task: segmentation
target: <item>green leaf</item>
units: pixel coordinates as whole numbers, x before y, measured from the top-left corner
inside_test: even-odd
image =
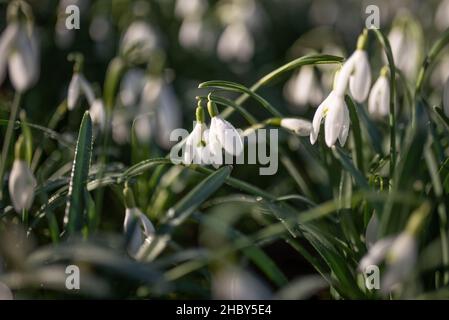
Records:
[[[82,229],[84,221],[84,213],[86,208],[85,197],[84,193],[86,189],[88,175],[92,151],[92,123],[89,113],[86,111],[83,117],[79,131],[79,134],[76,146],[69,187],[65,212],[65,219],[66,229],[69,234],[79,231]]]

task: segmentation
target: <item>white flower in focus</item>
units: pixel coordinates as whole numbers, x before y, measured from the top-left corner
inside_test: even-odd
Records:
[[[124,226],[124,230],[125,234],[132,232],[128,245],[128,251],[131,256],[135,256],[145,241],[151,241],[155,233],[155,228],[151,222],[138,208],[134,207],[135,208],[127,208],[125,214]]]
[[[67,102],[67,106],[70,111],[74,109],[81,94],[85,96],[89,104],[92,105],[95,99],[95,95],[93,90],[91,86],[82,74],[78,72],[74,72],[68,88]]]
[[[27,28],[27,26],[20,23],[14,22],[9,24],[0,37],[0,84],[2,83],[5,77],[6,69],[6,65],[8,65],[9,73],[11,82],[16,90],[21,93],[25,91],[35,84],[39,76],[39,52],[36,38],[34,28]]]
[[[293,118],[283,118],[282,120],[281,118],[280,126],[287,129],[292,131],[298,135],[301,136],[308,136],[312,130],[312,123],[309,121],[301,119]]]
[[[239,156],[243,149],[243,143],[241,137],[239,133],[232,124],[218,116],[212,117],[209,132],[209,140],[211,152],[215,155],[221,155],[223,149],[228,153],[232,155]]]
[[[34,189],[36,188],[37,184],[36,180],[29,166],[25,160],[25,143],[22,136],[16,141],[15,152],[15,159],[10,173],[8,186],[10,197],[14,207],[15,211],[19,213],[23,210],[31,207],[34,197]]]
[[[138,104],[139,96],[140,96],[142,92],[144,86],[145,74],[143,70],[137,69],[131,69],[125,73],[121,82],[119,93],[120,100],[125,107],[132,107]]]
[[[340,95],[344,95],[349,81],[350,92],[352,96],[357,102],[361,103],[367,99],[371,83],[371,72],[366,51],[362,49],[357,49],[345,63],[336,77],[335,92]]]
[[[376,118],[381,118],[387,116],[389,113],[390,94],[390,90],[389,81],[386,74],[381,74],[373,86],[370,93],[368,101],[368,110],[370,114]]]
[[[157,36],[155,32],[151,26],[145,22],[141,21],[136,21],[131,24],[123,35],[120,46],[121,52],[127,57],[132,60],[141,61],[147,59],[151,54],[157,46]]]
[[[328,147],[333,146],[338,139],[342,147],[346,142],[348,135],[350,123],[349,111],[345,102],[343,96],[337,94],[332,90],[328,97],[320,104],[315,113],[312,124],[312,129],[310,135],[310,141],[313,145],[317,140],[321,125],[322,120],[325,119],[325,141]]]
[[[101,99],[95,99],[91,105],[89,111],[89,113],[92,119],[92,122],[100,127],[101,130],[103,131],[105,127],[106,115],[105,108],[103,103]]]
[[[254,40],[249,30],[244,23],[236,22],[228,25],[220,37],[217,48],[218,54],[221,60],[226,61],[232,61],[234,60],[243,63],[248,62],[252,58],[254,51]]]
[[[284,94],[289,101],[291,103],[299,107],[303,107],[309,104],[317,105],[323,98],[323,93],[320,86],[315,74],[314,70],[312,66],[303,66],[287,83],[284,89]]]
[[[207,141],[208,137],[207,138],[208,132],[207,126],[205,123],[197,121],[194,126],[193,130],[186,139],[185,146],[185,150],[183,156],[183,164],[189,164],[193,163],[196,164],[208,164],[209,160],[208,153],[209,153]]]

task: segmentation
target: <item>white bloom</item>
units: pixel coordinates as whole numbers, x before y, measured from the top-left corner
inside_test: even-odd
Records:
[[[131,24],[126,31],[122,39],[120,44],[122,53],[128,57],[133,60],[135,59],[139,60],[146,59],[151,55],[152,51],[156,48],[157,44],[157,36],[155,32],[150,25],[145,22],[141,21],[136,21]]]
[[[135,256],[145,241],[151,241],[155,234],[155,228],[151,222],[138,208],[134,207],[135,208],[127,208],[126,210],[124,222],[124,233],[132,232],[128,245],[128,251],[130,255]],[[134,224],[134,229],[132,230],[131,229]]]
[[[20,92],[25,91],[35,84],[39,76],[39,56],[37,43],[34,31],[29,32],[25,25],[17,23],[10,23],[2,34],[0,40],[0,85],[5,76],[6,62],[8,65],[10,79],[15,89]]]
[[[100,129],[104,131],[106,117],[105,108],[103,103],[101,99],[95,99],[91,105],[89,111],[93,123],[99,125]]]
[[[180,127],[182,123],[182,116],[181,109],[173,89],[171,85],[164,85],[162,89],[158,98],[158,103],[156,113],[156,124],[157,128],[156,135],[156,140],[159,145],[163,148],[168,149],[174,144],[170,139],[170,135],[172,131]]]
[[[241,137],[239,133],[232,124],[218,116],[214,116],[211,120],[211,123],[209,131],[209,137],[210,149],[212,153],[216,156],[221,154],[223,149],[228,153],[232,155],[239,156],[243,149],[243,143]]]
[[[75,72],[73,75],[68,87],[67,106],[70,111],[74,109],[79,98],[81,93],[85,96],[89,104],[92,105],[95,99],[94,91],[89,83],[81,73]]]
[[[196,15],[200,16],[203,14],[207,7],[207,2],[203,0],[191,0],[187,1],[183,0],[178,0],[176,1],[175,10],[175,15],[178,17],[182,18],[186,18],[191,17]]]
[[[377,118],[380,118],[389,115],[390,92],[389,81],[386,75],[381,75],[376,81],[372,88],[369,96],[368,105],[368,109],[370,114]]]
[[[360,103],[366,100],[371,84],[371,72],[367,54],[365,50],[357,49],[344,64],[337,76],[335,86],[335,92],[339,95],[344,95],[349,81],[350,93],[356,101]]]
[[[409,79],[415,76],[418,64],[419,66],[420,49],[414,34],[410,33],[410,27],[397,26],[393,27],[388,36],[392,52],[394,62],[397,68],[404,72],[404,73]],[[387,62],[387,58],[384,54],[384,61]]]
[[[378,265],[385,259],[387,268],[385,273],[382,278],[381,288],[384,293],[387,293],[394,289],[395,286],[406,279],[412,271],[417,259],[417,246],[416,239],[410,233],[405,231],[395,237],[389,237],[378,241],[370,248],[368,252],[361,260],[359,264],[359,271],[363,272],[369,265]]]
[[[242,63],[247,62],[252,58],[254,50],[254,41],[252,36],[250,32],[244,23],[236,22],[228,25],[220,37],[217,48],[220,59],[226,61],[230,61],[235,60]]]
[[[125,107],[132,107],[137,105],[139,97],[141,94],[144,86],[145,74],[143,70],[139,69],[131,69],[125,73],[121,82],[119,93],[120,100]]]
[[[318,104],[323,98],[323,93],[320,85],[315,75],[314,68],[311,66],[303,66],[287,83],[284,90],[284,94],[289,101],[293,104],[297,106],[305,106],[310,103],[311,104]]]
[[[445,83],[443,90],[443,107],[444,113],[448,118],[449,116],[449,77],[448,77]]]
[[[301,119],[293,118],[283,118],[282,120],[281,118],[280,126],[287,129],[292,131],[297,134],[301,136],[308,136],[310,133],[312,129],[312,123],[309,121]]]
[[[207,138],[208,132],[207,125],[203,123],[196,122],[194,127],[192,131],[186,139],[184,152],[183,157],[183,164],[189,164],[193,163],[198,164],[205,164],[209,163],[209,152],[207,143],[208,137]]]
[[[435,20],[434,18],[435,25],[438,30],[442,32],[443,31],[449,27],[449,18],[448,20],[449,12],[449,0],[442,0],[438,6],[435,12]]]
[[[332,91],[326,99],[321,104],[317,109],[314,116],[312,124],[312,129],[310,135],[310,140],[313,145],[316,141],[320,130],[322,119],[325,118],[325,139],[326,143],[329,147],[333,146],[338,139],[342,147],[346,142],[349,130],[350,122],[349,112],[345,102],[343,96],[339,95]]]
[[[31,207],[34,197],[34,190],[37,185],[36,180],[29,166],[25,161],[20,159],[16,159],[13,164],[9,178],[9,192],[15,211],[19,213],[24,209],[28,209]]]
[[[139,142],[144,144],[149,142],[151,138],[152,134],[152,123],[154,119],[152,118],[153,114],[154,113],[144,113],[146,114],[141,114],[135,118],[134,123],[134,131]]]
[[[112,137],[115,142],[120,145],[126,144],[130,139],[130,130],[129,119],[128,114],[124,108],[114,110],[112,117]]]

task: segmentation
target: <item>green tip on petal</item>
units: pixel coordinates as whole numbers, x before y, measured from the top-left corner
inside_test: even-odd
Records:
[[[218,109],[215,103],[210,98],[211,93],[210,95],[209,93],[208,97],[208,101],[207,106],[209,114],[211,118],[217,116],[219,112],[218,113]]]
[[[205,114],[204,109],[200,104],[200,100],[198,103],[198,107],[196,109],[196,121],[200,123],[204,123],[205,121]]]
[[[357,43],[357,49],[360,50],[365,50],[366,48],[368,37],[368,30],[366,29],[364,29],[362,33],[359,35]]]

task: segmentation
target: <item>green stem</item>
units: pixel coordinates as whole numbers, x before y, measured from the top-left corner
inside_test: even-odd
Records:
[[[14,125],[20,108],[20,104],[22,95],[18,92],[16,92],[14,98],[10,115],[10,117],[5,135],[5,139],[4,139],[1,158],[0,165],[0,200],[4,199],[3,198],[3,177],[9,150],[11,142]]]
[[[374,32],[379,42],[382,46],[384,50],[387,57],[389,67],[390,95],[390,109],[389,116],[390,138],[390,187],[393,179],[397,156],[396,151],[396,127],[395,104],[395,99],[396,69],[389,41],[381,31],[376,29],[369,29]]]

